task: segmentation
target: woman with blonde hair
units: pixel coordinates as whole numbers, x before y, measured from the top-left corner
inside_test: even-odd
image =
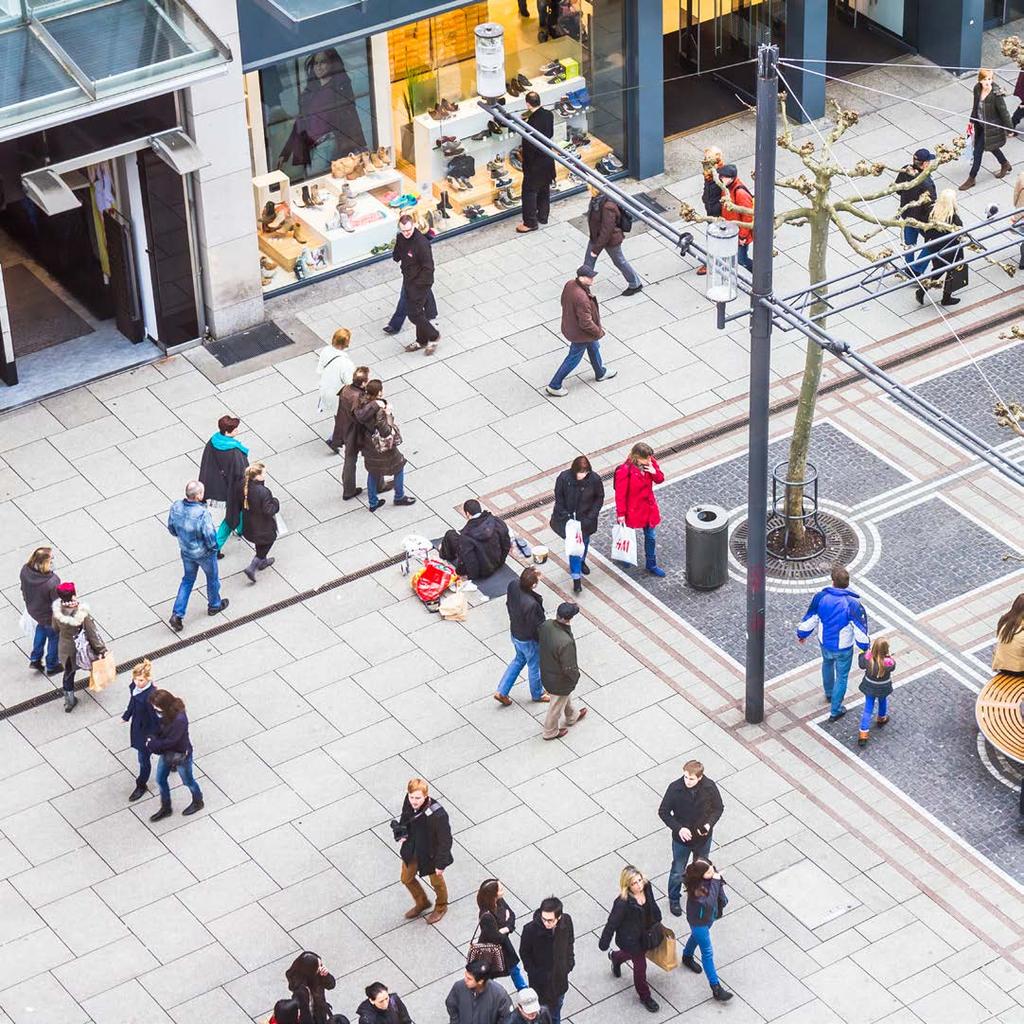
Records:
[[[53,625],[53,604],[57,597],[57,588],[61,582],[59,576],[53,571],[52,547],[44,546],[35,549],[20,572],[20,585],[26,613],[36,623],[29,663],[30,668],[51,676],[61,671],[61,664],[58,654],[58,634]],[[46,658],[45,671],[43,666],[44,647]]]
[[[148,792],[148,782],[151,772],[151,753],[147,746],[148,739],[159,732],[160,720],[150,701],[155,688],[152,683],[152,664],[149,659],[145,659],[134,667],[131,674],[132,679],[129,685],[129,701],[121,720],[130,723],[130,745],[137,753],[139,769],[135,788],[129,797],[130,802],[136,801]]]
[[[628,960],[632,962],[634,986],[640,1000],[649,1012],[657,1012],[660,1006],[652,997],[646,977],[646,951],[657,947],[662,942],[661,911],[656,902],[651,884],[637,868],[627,864],[621,872],[619,883],[620,893],[613,903],[599,941],[599,949],[608,951],[613,935],[618,949],[614,952],[608,952],[612,973],[621,978],[621,966]]]
[[[351,330],[343,327],[335,331],[330,342],[320,350],[316,372],[319,379],[319,394],[318,407],[320,412],[333,417],[337,412],[339,395],[342,387],[351,383],[355,367],[347,351],[351,342]],[[332,439],[326,439],[328,446],[337,451]]]
[[[915,295],[919,304],[924,304],[924,289],[930,282],[937,282],[940,277],[944,277],[943,292],[941,304],[947,306],[957,305],[961,300],[952,294],[955,289],[966,285],[966,266],[962,281],[956,281],[950,272],[955,265],[962,263],[964,256],[962,236],[944,237],[963,224],[958,212],[956,191],[951,188],[941,190],[932,206],[929,218],[929,227],[922,233],[926,244],[922,252],[922,256],[917,265],[922,268],[927,267],[930,258],[933,274],[928,278],[922,278]]]
[[[999,162],[1001,168],[994,176],[1001,179],[1013,168],[1002,151],[1007,139],[1007,132],[1013,132],[1013,125],[1007,110],[1004,93],[994,82],[994,74],[991,68],[980,68],[973,91],[973,103],[968,129],[969,135],[973,137],[973,158],[970,173],[966,180],[959,186],[960,190],[967,190],[974,187],[984,152],[992,152]]]
[[[644,535],[645,560],[647,572],[657,577],[664,577],[667,573],[657,565],[656,550],[656,528],[660,521],[660,512],[653,488],[664,481],[664,476],[655,458],[652,447],[642,441],[633,446],[625,462],[616,469],[614,476],[614,486],[617,522],[629,528],[642,530]]]
[[[255,548],[255,555],[244,572],[252,583],[256,583],[256,572],[267,568],[275,562],[268,554],[276,539],[278,530],[276,517],[281,505],[265,484],[266,468],[264,462],[256,462],[247,468],[241,482],[242,491],[241,500],[243,535]]]

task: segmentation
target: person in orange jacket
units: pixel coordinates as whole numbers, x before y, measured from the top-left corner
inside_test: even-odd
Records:
[[[749,253],[749,247],[753,240],[753,220],[754,198],[749,189],[739,180],[736,165],[726,164],[719,169],[719,178],[728,196],[723,195],[722,212],[723,219],[739,222],[738,261],[748,271],[753,269]],[[742,212],[749,209],[750,213]]]

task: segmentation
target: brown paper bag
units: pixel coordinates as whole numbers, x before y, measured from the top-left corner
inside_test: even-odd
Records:
[[[439,611],[442,618],[454,621],[465,621],[468,609],[468,603],[466,595],[461,589],[455,592],[449,591],[441,597]]]
[[[92,661],[89,680],[88,690],[94,692],[100,692],[113,682],[116,676],[116,662],[109,649],[103,656]]]
[[[677,947],[677,942],[674,932],[666,926],[662,925],[663,938],[661,943],[655,948],[646,952],[647,959],[667,972],[674,970],[678,966],[679,958]]]

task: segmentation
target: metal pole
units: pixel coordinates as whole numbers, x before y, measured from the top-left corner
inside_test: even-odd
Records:
[[[747,567],[746,595],[747,635],[745,687],[745,718],[748,723],[761,723],[764,717],[766,570],[766,535],[767,527],[769,403],[772,313],[765,300],[771,297],[773,282],[774,190],[776,157],[778,88],[776,66],[779,47],[762,45],[758,49],[755,166],[757,186],[755,199],[750,344]]]

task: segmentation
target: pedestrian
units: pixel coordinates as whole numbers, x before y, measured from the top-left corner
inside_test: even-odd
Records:
[[[695,973],[705,973],[715,1000],[725,1002],[731,999],[733,994],[722,987],[715,967],[710,932],[712,925],[721,915],[729,900],[724,890],[725,882],[721,875],[708,859],[698,859],[686,867],[685,882],[687,894],[686,915],[691,932],[683,949],[681,963]],[[698,946],[701,951],[701,964],[697,964],[693,955]]]
[[[504,899],[504,890],[499,879],[489,878],[480,884],[477,895],[479,943],[500,946],[503,952],[505,971],[492,976],[509,976],[517,990],[526,988],[528,984],[519,965],[520,958],[511,940],[511,935],[515,932],[516,915]]]
[[[575,967],[574,944],[574,928],[571,916],[563,912],[562,900],[551,896],[543,900],[531,920],[523,928],[520,943],[520,956],[532,990],[536,991],[540,1001],[550,1014],[551,1024],[560,1024],[561,1009],[569,986],[569,975]]]
[[[355,367],[348,353],[351,340],[351,331],[344,327],[336,330],[332,336],[331,341],[320,350],[316,371],[319,381],[318,410],[322,414],[336,417],[341,389],[351,382]],[[333,436],[325,441],[333,451],[338,452]]]
[[[469,499],[464,502],[462,510],[466,523],[460,531],[450,529],[444,534],[439,550],[440,556],[453,564],[460,575],[475,580],[488,578],[504,566],[511,549],[511,536],[507,526],[501,519],[482,507],[477,499]]]
[[[1024,674],[1024,592],[1017,595],[1009,610],[1001,616],[997,623],[996,638],[996,645],[992,658],[992,668],[994,672],[1018,675]]]
[[[716,173],[724,166],[724,156],[722,150],[716,146],[711,146],[704,149],[701,163],[703,182],[702,201],[707,217],[718,219],[722,217],[722,189],[715,177]],[[698,267],[696,272],[698,276],[706,276],[708,267],[702,262]]]
[[[596,381],[604,381],[616,377],[617,371],[604,365],[601,358],[599,342],[605,333],[601,325],[598,301],[590,290],[597,272],[591,266],[583,265],[577,269],[575,278],[566,283],[561,294],[561,332],[569,344],[569,352],[547,386],[546,393],[554,397],[565,397],[569,391],[563,387],[563,381],[575,368],[586,353],[594,371]]]
[[[740,181],[735,164],[723,164],[719,169],[718,176],[722,186],[721,204],[723,220],[739,222],[738,245],[738,263],[749,271],[754,267],[749,254],[753,238],[753,220],[754,198],[748,187]]]
[[[268,1024],[299,1024],[300,1020],[300,1007],[298,1001],[294,999],[282,999],[275,1003],[273,1012]]]
[[[213,501],[225,504],[225,517],[216,530],[218,558],[223,557],[221,551],[232,531],[242,537],[243,529],[237,495],[233,488],[239,483],[248,465],[249,450],[235,437],[240,425],[239,418],[225,414],[218,421],[218,431],[211,436],[204,449],[200,464],[199,481],[204,486],[204,497],[207,502]]]
[[[272,566],[276,560],[268,555],[278,535],[277,516],[281,506],[266,484],[266,468],[264,462],[255,462],[247,469],[241,482],[241,504],[245,539],[255,546],[255,554],[244,572],[252,584],[256,582],[256,573]]]
[[[516,228],[516,232],[523,233],[538,230],[539,226],[548,222],[550,209],[550,188],[556,177],[555,159],[547,152],[524,139],[522,146],[522,185],[521,189],[522,221]],[[531,127],[550,140],[554,134],[554,115],[551,111],[543,107],[538,92],[531,90],[524,96],[526,107],[525,118]]]
[[[534,1024],[555,1024],[548,1008],[542,1006],[537,993],[532,988],[525,988],[518,991],[517,1000],[512,1018],[513,1022],[519,1024],[523,1021],[528,1021]]]
[[[184,499],[176,501],[171,506],[167,523],[168,530],[178,541],[184,571],[169,621],[170,627],[179,633],[183,628],[183,620],[198,571],[202,568],[206,581],[208,614],[215,615],[228,607],[229,599],[221,597],[219,571],[217,560],[218,544],[209,509],[205,504],[203,483],[191,480],[186,486]]]
[[[434,281],[434,264],[430,242],[416,227],[413,217],[405,212],[399,218],[397,235],[392,259],[400,264],[403,280],[403,290],[407,305],[407,316],[416,328],[416,340],[405,347],[407,353],[423,350],[425,355],[434,355],[440,334],[427,317],[426,302]]]
[[[1011,123],[1014,130],[1024,116],[1024,70],[1018,72],[1013,95],[1018,99],[1019,104],[1012,117]]]
[[[366,999],[357,1007],[357,1024],[413,1024],[408,1011],[400,996],[389,991],[383,983],[378,981],[365,987]]]
[[[403,287],[399,292],[399,296],[392,317],[383,329],[384,333],[391,335],[401,332],[408,314],[408,305],[405,291]],[[437,319],[438,313],[435,297],[432,288],[427,291],[424,308],[428,320],[432,321]]]
[[[888,700],[893,690],[891,678],[896,666],[895,660],[890,654],[889,642],[880,638],[874,640],[869,654],[859,653],[858,665],[865,673],[859,687],[860,691],[865,694],[865,702],[859,729],[858,746],[863,748],[868,741],[871,722],[877,704],[876,726],[883,727],[889,721]]]
[[[713,829],[723,814],[724,805],[717,785],[705,775],[703,763],[692,758],[683,765],[682,776],[670,783],[665,792],[657,814],[670,831],[672,838],[672,862],[667,885],[670,912],[675,916],[682,916],[681,895],[684,870],[691,857],[695,860],[708,858],[711,849]]]
[[[836,721],[846,713],[843,701],[847,688],[855,644],[862,652],[870,648],[867,616],[858,594],[850,589],[849,573],[843,565],[835,565],[831,572],[832,585],[822,589],[813,597],[796,633],[798,641],[803,644],[814,633],[819,643],[822,660],[821,672],[825,701],[831,705],[829,721]]]
[[[1024,170],[1018,176],[1014,185],[1012,201],[1014,209],[1019,211],[1024,204]],[[1010,217],[1010,221],[1018,234],[1024,234],[1024,227],[1021,223],[1024,218],[1024,213],[1017,212]],[[1018,268],[1024,271],[1024,242],[1020,242]],[[1020,110],[1024,110],[1024,103],[1022,103]]]
[[[605,498],[604,485],[600,477],[593,469],[588,457],[581,454],[576,456],[568,469],[562,471],[556,479],[554,491],[554,505],[549,525],[554,532],[565,539],[567,522],[572,519],[579,521],[584,548],[582,555],[570,555],[568,559],[574,594],[582,592],[582,576],[591,573],[586,561],[590,539],[597,530],[599,517]]]
[[[128,705],[122,716],[122,721],[130,723],[130,746],[136,751],[139,769],[135,787],[129,797],[129,802],[135,802],[148,792],[148,781],[150,777],[152,753],[148,746],[149,739],[160,732],[160,719],[150,699],[154,691],[152,680],[152,664],[149,659],[145,659],[132,669]]]
[[[924,238],[927,243],[918,262],[919,273],[923,273],[930,258],[932,273],[928,278],[922,279],[915,293],[918,303],[924,305],[924,287],[943,278],[943,291],[941,304],[947,306],[959,304],[961,300],[953,295],[953,291],[965,285],[967,280],[967,268],[963,265],[964,251],[961,235],[950,237],[951,227],[962,227],[962,221],[958,212],[956,192],[952,189],[943,189],[932,207],[928,228],[924,232]],[[955,269],[959,265],[964,273],[958,277]]]
[[[363,452],[364,464],[367,473],[368,507],[371,512],[375,512],[386,504],[386,500],[379,497],[379,492],[383,489],[385,477],[393,477],[394,496],[393,503],[398,506],[410,506],[416,503],[416,498],[404,495],[404,469],[406,461],[400,450],[402,438],[390,406],[383,394],[383,384],[378,378],[367,381],[354,414],[364,434],[359,442]]]
[[[990,151],[997,159],[1001,168],[995,174],[995,178],[1004,178],[1012,168],[1002,149],[1007,139],[1007,131],[1013,131],[1013,124],[1008,114],[1004,95],[1000,87],[994,83],[994,74],[991,68],[980,68],[977,75],[977,81],[973,89],[973,99],[968,131],[969,138],[973,139],[973,157],[969,175],[960,186],[960,190],[973,189],[985,153]]]
[[[649,1012],[658,1012],[659,1004],[653,999],[646,977],[646,951],[657,947],[662,941],[661,921],[662,917],[651,884],[638,869],[631,865],[626,865],[621,872],[619,883],[620,891],[613,904],[599,940],[599,950],[608,951],[613,935],[618,950],[608,952],[612,973],[617,978],[621,977],[622,964],[631,960],[633,971],[633,982],[638,998]]]
[[[490,979],[487,964],[479,959],[466,964],[463,979],[454,983],[445,1001],[449,1017],[449,1024],[511,1024],[513,1019],[511,999],[502,986]]]
[[[936,199],[936,187],[929,171],[936,155],[926,148],[919,148],[914,152],[911,163],[900,170],[895,180],[895,185],[904,187],[897,192],[897,216],[927,222],[930,216],[932,205]],[[906,250],[905,261],[914,272],[918,272],[914,262],[916,252],[915,245],[924,230],[908,224],[903,227],[903,239]]]
[[[583,265],[593,270],[602,251],[606,251],[613,263],[622,274],[627,286],[622,295],[627,296],[635,294],[642,290],[643,282],[627,260],[622,250],[626,231],[632,223],[618,203],[595,187],[590,185],[590,200],[587,216],[589,240]]]
[[[204,808],[203,794],[193,775],[193,750],[189,735],[189,726],[184,702],[166,690],[156,689],[149,698],[160,720],[159,732],[147,739],[147,751],[160,754],[156,771],[156,781],[161,795],[161,808],[148,819],[154,823],[172,814],[170,789],[168,780],[171,772],[177,771],[183,785],[188,788],[192,796],[191,803],[181,812],[185,816],[189,816]]]
[[[617,523],[631,529],[642,529],[644,537],[645,567],[649,574],[661,578],[667,574],[657,564],[656,539],[656,529],[660,521],[660,511],[654,491],[654,485],[664,482],[664,476],[653,453],[651,446],[643,442],[634,444],[627,459],[615,470],[614,485]]]
[[[71,712],[78,702],[75,692],[75,677],[78,666],[78,637],[83,634],[92,659],[101,658],[107,651],[87,604],[79,601],[74,582],[63,581],[56,588],[56,597],[51,605],[52,617],[52,629],[58,633],[58,657],[64,668],[62,681],[65,713]]]
[[[299,1024],[335,1024],[335,1016],[325,994],[335,988],[336,980],[326,967],[318,954],[308,950],[302,952],[293,962],[286,972],[286,982],[296,1001],[299,1005]]]
[[[363,399],[370,372],[368,367],[360,366],[355,369],[350,383],[343,386],[340,393],[331,442],[332,448],[337,451],[344,446],[344,459],[342,471],[342,500],[350,500],[362,493],[362,488],[356,486],[356,470],[358,457],[363,450],[362,443],[365,437],[355,414]]]
[[[37,547],[20,571],[20,589],[26,612],[35,624],[32,647],[29,657],[29,667],[47,675],[54,675],[62,670],[58,649],[58,634],[53,625],[54,603],[57,599],[57,589],[61,581],[59,577],[53,570],[53,554],[51,546]],[[45,669],[43,662],[45,652]]]
[[[451,827],[447,813],[443,806],[429,795],[429,785],[423,778],[415,777],[409,780],[397,828],[392,825],[396,841],[401,843],[400,855],[402,861],[401,880],[414,899],[414,905],[404,916],[411,920],[417,918],[432,905],[418,877],[427,879],[435,894],[434,910],[426,919],[428,924],[437,924],[448,910],[448,893],[443,871],[453,863]]]
[[[579,606],[574,603],[564,602],[558,606],[555,620],[546,620],[538,629],[540,672],[544,690],[555,698],[550,704],[543,724],[543,739],[552,740],[564,737],[569,728],[585,717],[589,711],[585,706],[577,710],[570,700],[580,678],[575,640],[572,633],[571,620],[579,611]],[[564,727],[558,724],[564,718]]]
[[[532,702],[550,702],[550,697],[545,693],[541,680],[539,653],[539,628],[545,620],[542,596],[535,591],[541,575],[539,570],[531,565],[523,570],[518,578],[509,583],[506,593],[506,603],[509,619],[511,640],[516,655],[507,667],[493,696],[500,705],[509,706],[512,702],[509,694],[525,665],[527,669]]]

